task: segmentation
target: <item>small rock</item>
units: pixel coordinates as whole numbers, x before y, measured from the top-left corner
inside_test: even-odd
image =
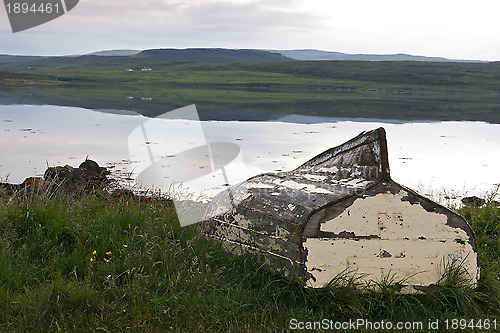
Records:
[[[85,161],[80,164],[79,169],[86,170],[88,174],[102,175],[106,175],[111,173],[104,167],[100,167],[97,162],[87,159]]]
[[[72,180],[75,170],[76,169],[68,165],[65,166],[62,166],[50,167],[45,171],[44,175],[44,179],[48,181],[53,181],[57,183],[61,183],[62,182]]]
[[[472,197],[465,197],[461,200],[464,205],[474,207],[479,207],[485,204],[487,202],[483,199],[475,196],[470,196]]]
[[[57,185],[61,189],[70,191],[82,190],[85,192],[98,189],[102,189],[105,184],[109,183],[107,176],[110,172],[105,168],[100,166],[93,160],[86,159],[77,169],[69,165],[63,166],[50,167],[45,171],[44,176],[45,181],[47,181]]]
[[[45,184],[46,186],[44,179],[41,177],[28,177],[30,178],[26,178],[21,184],[21,186],[23,186],[26,188],[34,189],[38,188],[39,189],[44,187]]]

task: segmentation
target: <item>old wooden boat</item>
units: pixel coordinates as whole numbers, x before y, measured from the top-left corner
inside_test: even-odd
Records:
[[[385,130],[379,128],[362,134],[322,153],[292,171],[258,175],[228,189],[231,201],[227,201],[227,193],[219,194],[211,203],[207,212],[206,231],[208,235],[222,240],[232,248],[242,248],[263,253],[276,269],[288,276],[297,276],[307,279],[308,286],[323,287],[340,274],[355,274],[359,280],[368,284],[389,278],[407,292],[425,291],[429,286],[438,283],[447,267],[457,266],[465,271],[473,285],[478,279],[477,247],[474,233],[462,216],[393,181],[390,176]]]

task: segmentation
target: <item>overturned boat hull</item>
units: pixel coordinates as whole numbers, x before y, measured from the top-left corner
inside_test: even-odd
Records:
[[[208,234],[238,248],[261,252],[275,268],[288,276],[297,276],[308,280],[308,286],[323,287],[340,274],[356,274],[359,280],[369,284],[389,278],[409,292],[423,290],[440,280],[445,270],[452,265],[460,265],[468,274],[473,284],[478,282],[477,249],[474,232],[461,216],[442,206],[393,181],[390,176],[385,130],[380,128],[359,135],[343,144],[325,151],[292,171],[259,175],[230,188],[231,203],[226,200],[227,194],[214,198],[209,207],[206,224]]]

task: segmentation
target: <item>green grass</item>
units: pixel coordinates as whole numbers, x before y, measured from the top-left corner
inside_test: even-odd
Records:
[[[47,75],[43,75],[30,73],[20,73],[4,71],[0,70],[0,87],[4,86],[12,88],[21,87],[25,88],[26,86],[39,85],[45,86],[49,85],[54,85],[58,83],[55,78]]]
[[[50,58],[0,66],[2,70],[39,75],[50,75],[64,82],[75,82],[91,84],[139,84],[201,86],[215,86],[220,85],[236,87],[244,87],[326,89],[364,89],[451,92],[482,93],[496,93],[500,87],[500,63],[442,63],[420,62],[374,62],[352,61],[289,61],[279,62],[222,64],[198,62],[155,60],[124,57],[82,57],[80,58]],[[145,72],[141,71],[142,67],[149,67],[154,70]],[[134,72],[126,72],[126,68],[133,68]]]
[[[256,332],[282,332],[288,330],[291,319],[314,322],[324,319],[347,321],[359,318],[374,321],[420,321],[427,325],[428,321],[440,319],[442,328],[445,319],[466,318],[500,320],[500,261],[499,257],[500,209],[490,206],[482,208],[465,208],[461,212],[470,222],[477,234],[482,271],[479,286],[475,291],[469,287],[459,268],[450,268],[437,288],[427,294],[403,295],[391,288],[391,278],[379,283],[379,291],[367,290],[353,277],[340,276],[329,287],[319,290],[305,289],[300,281],[289,281],[271,271],[258,256],[247,255],[232,255],[222,250],[220,245],[201,236],[197,226],[181,228],[171,206],[160,200],[144,203],[131,200],[114,202],[92,195],[77,198],[31,195],[25,197],[0,197],[0,332],[7,332]]]

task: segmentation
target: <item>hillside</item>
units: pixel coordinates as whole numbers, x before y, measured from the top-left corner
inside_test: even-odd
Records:
[[[384,54],[380,55],[376,54],[349,54],[338,52],[333,52],[310,49],[302,49],[298,50],[269,50],[270,52],[274,52],[286,56],[295,60],[316,60],[314,61],[323,60],[341,60],[364,61],[416,61],[439,62],[480,62],[482,61],[468,60],[456,60],[439,57],[434,57],[418,56],[406,54]]]
[[[350,54],[338,52],[309,49],[279,50],[241,50],[219,49],[193,48],[195,49],[157,49],[141,51],[137,50],[112,50],[93,52],[86,55],[107,56],[132,56],[142,53],[141,57],[143,56],[157,58],[161,60],[168,59],[198,62],[216,62],[221,63],[230,62],[234,62],[234,58],[240,62],[284,61],[283,57],[277,57],[273,54],[278,54],[294,60],[305,61],[339,60],[362,61],[412,61],[435,62],[483,62],[474,60],[462,60],[450,59],[442,57],[436,57],[418,56],[407,54]]]
[[[482,61],[466,60],[453,60],[440,57],[428,57],[403,54],[376,55],[366,54],[350,54],[309,49],[297,50],[262,50],[242,49],[196,48],[180,49],[167,48],[163,49],[153,49],[141,51],[135,50],[114,50],[100,51],[78,56],[64,56],[50,57],[32,56],[0,55],[0,67],[11,70],[23,70],[28,67],[45,68],[59,68],[79,66],[95,66],[99,67],[111,65],[134,66],[145,66],[153,64],[169,62],[225,64],[240,63],[279,63],[294,61],[328,61],[333,60],[375,62],[389,61],[394,62],[436,62],[443,63],[458,62],[473,63]]]
[[[222,49],[153,49],[140,52],[134,55],[117,55],[113,52],[105,52],[105,57],[101,54],[89,54],[80,56],[36,57],[17,58],[17,56],[7,56],[4,61],[0,57],[0,67],[10,70],[24,70],[28,67],[35,69],[49,68],[52,69],[72,68],[79,69],[87,67],[90,68],[101,68],[104,66],[116,66],[129,67],[137,66],[141,67],[161,63],[181,62],[182,63],[217,63],[221,64],[242,63],[285,62],[294,60],[284,56],[271,52],[252,50]]]
[[[36,56],[26,56],[12,55],[0,54],[0,65],[25,62],[40,59],[44,57]]]
[[[152,61],[178,61],[197,62],[220,63],[231,63],[254,62],[276,62],[291,61],[293,60],[285,56],[270,52],[265,51],[253,50],[229,49],[219,49],[194,48],[192,49],[153,49],[143,51],[132,57],[134,58],[143,60],[146,59]]]
[[[134,50],[112,50],[98,51],[82,55],[72,56],[58,56],[52,57],[12,55],[0,54],[0,66],[9,64],[28,63],[40,64],[39,59],[43,64],[54,63],[62,64],[85,63],[96,63],[100,64],[119,63],[137,63],[144,60],[156,62],[176,61],[210,63],[282,62],[295,60],[302,61],[346,60],[351,61],[389,61],[448,62],[485,63],[484,61],[447,59],[443,57],[430,57],[405,54],[351,54],[311,49],[279,50],[228,49],[216,48],[192,48],[184,49],[164,48],[166,49]]]
[[[98,51],[87,54],[86,55],[106,56],[132,56],[137,54],[141,52],[140,50],[105,50],[103,51]]]

